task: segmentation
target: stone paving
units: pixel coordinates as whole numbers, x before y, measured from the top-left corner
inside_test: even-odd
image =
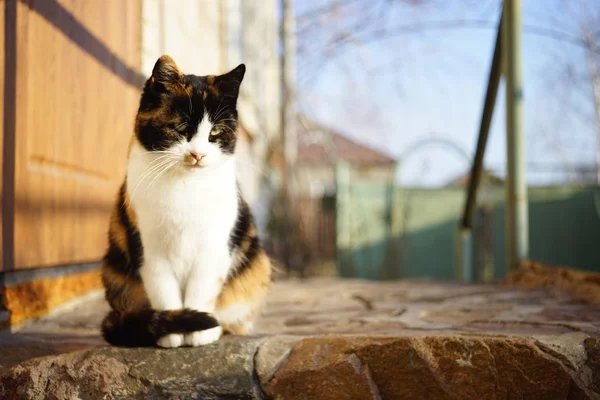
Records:
[[[355,399],[498,399],[503,398],[544,399],[600,399],[600,306],[588,304],[566,292],[543,289],[519,289],[498,285],[463,285],[422,281],[370,282],[329,278],[279,281],[273,287],[266,310],[251,337],[227,337],[215,344],[195,349],[118,349],[105,346],[98,333],[98,325],[107,308],[102,298],[89,299],[70,311],[30,324],[14,335],[0,334],[0,398],[200,398]]]

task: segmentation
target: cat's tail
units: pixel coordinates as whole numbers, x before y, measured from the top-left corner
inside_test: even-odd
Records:
[[[147,309],[129,313],[121,313],[112,309],[102,322],[102,333],[105,340],[112,345],[128,347],[143,347],[154,346],[159,338],[172,333],[189,333],[213,328],[218,326],[217,320],[208,313],[188,309],[159,311]]]

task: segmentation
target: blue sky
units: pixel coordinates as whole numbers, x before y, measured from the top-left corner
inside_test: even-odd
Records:
[[[494,29],[464,27],[459,29],[426,31],[353,47],[322,65],[307,67],[299,56],[300,101],[302,110],[309,115],[351,137],[397,156],[414,143],[424,138],[437,137],[452,141],[470,155],[474,150],[496,33]],[[584,76],[586,62],[583,49],[555,39],[525,33],[523,37],[525,112],[524,126],[528,162],[537,164],[528,174],[530,183],[544,184],[562,178],[561,169],[566,164],[593,164],[595,144],[591,92],[583,78],[577,86],[563,78],[567,65],[573,65],[577,73]],[[430,145],[412,154],[403,165],[399,179],[405,185],[433,186],[442,184],[465,171],[469,164],[460,153],[441,145]],[[393,27],[418,21],[479,20],[498,21],[498,1],[454,0],[422,8],[394,6],[387,20]],[[523,0],[523,23],[577,34],[576,16],[566,9],[563,0]],[[485,161],[486,165],[502,174],[505,166],[504,105],[504,91],[501,85]],[[302,3],[298,10],[299,16],[319,2]],[[305,77],[317,75],[314,81]]]

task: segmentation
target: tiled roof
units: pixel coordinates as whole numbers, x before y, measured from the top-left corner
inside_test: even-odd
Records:
[[[470,172],[461,175],[451,180],[446,186],[449,187],[465,187],[468,185],[470,177]],[[504,180],[489,171],[483,170],[482,173],[482,180],[487,180],[489,184],[496,185],[500,185],[504,184]]]
[[[341,160],[354,165],[391,165],[395,163],[395,159],[384,153],[362,144],[356,142],[339,133],[302,121],[304,122],[299,124],[298,135],[298,157],[297,162],[301,164],[319,165],[332,164],[337,160]]]

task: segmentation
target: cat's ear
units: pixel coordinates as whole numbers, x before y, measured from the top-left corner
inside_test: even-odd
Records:
[[[241,64],[229,72],[225,74],[214,77],[213,85],[217,92],[225,96],[237,99],[239,92],[240,86],[245,74],[246,68],[244,64]]]
[[[172,58],[167,55],[162,55],[157,61],[154,66],[152,74],[152,80],[159,83],[166,84],[179,82],[183,79],[183,75]]]

